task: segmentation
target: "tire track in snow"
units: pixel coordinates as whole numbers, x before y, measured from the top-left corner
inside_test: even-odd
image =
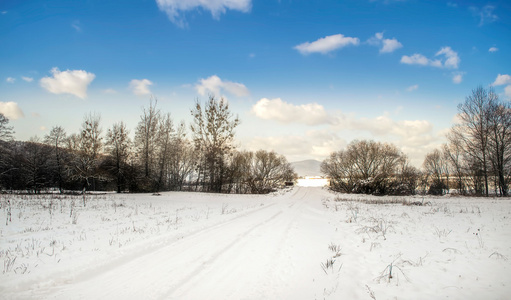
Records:
[[[138,259],[155,253],[182,241],[183,239],[187,239],[231,226],[231,223],[270,208],[278,203],[267,203],[263,206],[237,215],[232,218],[213,224],[211,226],[194,230],[177,235],[173,234],[170,238],[166,237],[162,237],[160,242],[142,247],[136,249],[119,257],[114,257],[108,262],[90,266],[79,272],[73,271],[72,275],[61,273],[54,274],[49,278],[43,281],[35,282],[26,282],[10,290],[15,294],[25,291],[30,291],[30,295],[25,295],[24,298],[29,299],[35,299],[46,298],[53,293],[60,293],[59,289],[89,281],[95,278],[132,262]]]
[[[259,298],[271,295],[275,298],[287,289],[286,280],[296,272],[307,273],[308,267],[303,266],[304,262],[295,259],[297,252],[305,257],[309,252],[299,248],[309,239],[314,239],[317,234],[300,225],[311,213],[309,202],[319,201],[316,194],[310,195],[310,188],[297,187],[293,193],[284,194],[276,202],[221,223],[189,234],[171,242],[143,252],[121,258],[107,265],[92,269],[65,284],[30,295],[37,298],[66,299],[195,299],[220,297],[224,299]],[[325,247],[322,241],[314,246]],[[314,222],[323,221],[315,215]],[[307,231],[307,236],[303,236],[302,231]],[[313,268],[318,268],[315,261]]]
[[[250,233],[258,229],[258,227],[273,220],[283,213],[282,211],[278,211],[269,218],[251,227],[247,230],[237,235],[230,243],[219,249],[208,259],[201,264],[197,266],[192,270],[171,289],[168,294],[161,299],[166,299],[174,293],[180,288],[186,285],[195,277],[200,276],[200,273],[207,271],[206,266],[211,265],[217,260],[228,250],[232,248],[237,244],[242,242]]]

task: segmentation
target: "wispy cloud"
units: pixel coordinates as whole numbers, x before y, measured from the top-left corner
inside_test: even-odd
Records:
[[[6,82],[11,83],[11,84],[15,82],[17,80],[15,78],[11,77],[7,77],[6,80]]]
[[[16,120],[24,117],[24,113],[23,112],[19,107],[17,103],[13,102],[0,102],[0,113],[1,113],[9,119],[12,120]]]
[[[76,31],[77,32],[82,32],[82,28],[81,24],[79,20],[76,20],[72,22],[71,25]]]
[[[165,12],[169,18],[171,22],[182,28],[187,26],[187,23],[183,13],[195,10],[199,8],[209,11],[214,19],[218,20],[220,19],[220,15],[226,13],[227,10],[234,10],[246,13],[250,11],[252,6],[252,0],[215,0],[211,1],[199,0],[155,0],[160,10]]]
[[[101,91],[105,94],[107,94],[111,95],[119,93],[114,89],[110,88],[107,88],[109,89],[105,89]]]
[[[302,54],[305,55],[313,53],[317,53],[326,54],[332,51],[343,48],[347,46],[352,45],[356,46],[360,43],[359,39],[355,37],[347,37],[342,34],[337,34],[324,37],[312,42],[306,42],[293,47]]]
[[[481,8],[480,8],[473,6],[469,7],[469,8],[475,16],[479,18],[479,26],[482,26],[486,24],[492,23],[498,20],[500,18],[494,13],[495,7],[496,6],[490,5],[486,5]]]
[[[431,66],[440,68],[444,68],[457,69],[461,61],[458,55],[458,53],[452,50],[451,47],[442,47],[435,55],[435,59],[429,59],[425,56],[421,54],[416,53],[411,56],[403,55],[400,62],[405,64],[416,65]],[[441,58],[443,55],[443,59]]]
[[[89,85],[95,78],[95,74],[87,72],[83,70],[71,70],[61,71],[56,67],[51,70],[52,76],[50,77],[44,77],[40,80],[40,84],[43,88],[52,93],[57,94],[71,94],[83,99],[87,97],[87,89]]]
[[[132,91],[135,95],[140,96],[150,95],[151,91],[149,90],[149,86],[154,85],[152,84],[154,83],[147,79],[137,80],[139,79],[133,79],[132,81],[131,79],[129,86]]]
[[[245,85],[240,83],[229,81],[223,80],[216,75],[214,75],[204,79],[200,79],[199,82],[195,86],[195,88],[200,95],[206,95],[209,93],[219,97],[225,92],[240,97],[248,96],[250,93],[248,89]]]
[[[411,92],[416,90],[420,87],[418,86],[420,85],[416,84],[414,85],[413,85],[407,88],[407,91]]]
[[[488,51],[491,53],[497,52],[499,49],[496,47],[490,47]]]
[[[33,80],[33,78],[31,77],[27,77],[23,76],[21,77],[22,79],[23,80],[27,82],[32,82]]]

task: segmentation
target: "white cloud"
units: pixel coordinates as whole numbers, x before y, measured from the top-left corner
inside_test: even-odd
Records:
[[[18,104],[14,102],[0,102],[0,113],[1,113],[6,117],[11,120],[14,120],[25,117],[23,111],[19,108]]]
[[[457,73],[453,73],[453,75],[452,79],[453,83],[458,84],[460,84],[462,82],[463,78],[463,73],[459,72]]]
[[[500,18],[495,14],[494,13],[495,7],[491,5],[485,5],[484,7],[480,9],[474,6],[470,7],[470,9],[473,13],[476,16],[480,18],[479,26],[483,26],[485,24],[491,23],[496,21]]]
[[[429,59],[423,55],[417,53],[410,56],[404,55],[401,59],[401,63],[413,65],[420,65],[427,66],[427,65],[440,68],[444,68],[457,69],[461,60],[460,59],[457,52],[453,51],[450,47],[442,47],[435,55],[435,57],[444,56],[444,60],[438,59]]]
[[[33,78],[31,77],[27,77],[23,76],[21,77],[22,79],[23,80],[27,82],[32,82],[33,80]]]
[[[71,70],[61,71],[57,68],[51,69],[52,77],[44,77],[40,80],[40,84],[43,88],[52,93],[57,94],[71,94],[83,99],[86,98],[88,85],[94,80],[95,76],[93,73],[90,73],[83,70]]]
[[[506,87],[504,89],[504,93],[507,97],[511,99],[511,76],[507,74],[498,74],[497,78],[496,79],[492,84],[494,86],[506,85]]]
[[[511,84],[511,76],[507,74],[498,74],[497,78],[496,79],[492,85],[494,86],[505,85]]]
[[[343,138],[373,139],[384,142],[392,142],[408,155],[414,165],[420,166],[426,153],[439,145],[443,136],[438,132],[434,133],[432,123],[425,120],[393,120],[387,113],[374,118],[358,118],[351,114],[336,113],[326,117],[333,120],[331,126],[318,130],[310,130],[301,135],[263,136],[257,136],[242,144],[250,150],[265,149],[274,150],[285,155],[290,161],[294,161],[309,158],[313,158],[321,160],[325,158],[331,153],[342,149],[347,143]],[[286,118],[282,112],[279,116],[287,122],[292,122],[291,118]]]
[[[316,103],[311,103],[300,105],[296,105],[282,101],[280,98],[273,99],[261,98],[252,108],[252,112],[259,118],[267,120],[275,120],[284,123],[301,123],[309,125],[313,125],[326,124],[332,122],[328,114],[325,110],[323,106]]]
[[[173,23],[180,27],[186,27],[186,21],[183,15],[185,12],[195,10],[199,8],[209,11],[214,19],[218,20],[221,14],[225,13],[227,9],[239,11],[246,13],[250,11],[252,5],[251,0],[155,0],[160,10],[165,12]]]
[[[371,45],[381,47],[379,51],[381,53],[389,53],[393,52],[398,49],[403,47],[403,46],[398,40],[394,38],[390,39],[383,39],[383,32],[379,33],[376,33],[375,36],[370,38],[367,42]]]
[[[417,90],[419,87],[420,86],[416,84],[414,85],[413,85],[407,88],[407,92],[408,90],[409,92]]]
[[[367,131],[377,136],[385,136],[390,135],[397,136],[401,138],[409,140],[415,137],[431,133],[433,126],[429,121],[423,120],[412,120],[394,121],[387,114],[373,118],[364,118],[356,119],[350,118],[343,124],[340,126],[346,126],[346,129]]]
[[[496,47],[492,47],[487,50],[491,53],[497,52],[499,49]]]
[[[132,81],[131,79],[129,86],[133,93],[138,96],[142,96],[151,94],[151,91],[149,90],[149,86],[154,84],[150,81],[151,80],[145,79],[140,80],[134,79]]]
[[[195,86],[197,92],[201,95],[205,95],[211,93],[212,95],[220,97],[222,92],[226,92],[234,95],[240,97],[249,96],[249,91],[244,84],[228,81],[224,81],[217,76],[216,74],[205,79],[200,79],[199,82]]]
[[[398,41],[394,38],[392,39],[384,39],[383,42],[383,46],[380,50],[380,53],[390,53],[398,49],[403,47],[403,45]]]
[[[257,136],[243,142],[243,147],[249,150],[256,151],[260,149],[272,150],[280,154],[285,155],[290,162],[308,159],[315,159],[322,160],[333,152],[341,149],[347,145],[346,141],[338,136],[337,133],[331,130],[326,129],[324,130],[309,130],[300,135],[264,136]]]
[[[16,79],[12,77],[7,77],[6,80],[6,82],[10,83],[14,83]]]
[[[509,85],[505,87],[505,95],[509,98],[511,99],[511,85]]]
[[[359,44],[359,38],[347,37],[341,34],[337,34],[335,35],[328,36],[319,39],[313,42],[306,42],[301,44],[294,47],[294,49],[298,50],[301,54],[305,55],[313,53],[320,53],[325,54],[332,51],[345,47],[349,45],[355,45],[355,46]]]
[[[403,55],[400,62],[406,64],[410,64],[427,65],[429,64],[429,60],[424,56],[422,54],[418,54],[416,53],[411,56]]]
[[[443,47],[442,49],[435,54],[435,56],[439,56],[444,55],[446,59],[443,65],[444,67],[457,69],[460,62],[460,60],[458,54],[449,47]]]

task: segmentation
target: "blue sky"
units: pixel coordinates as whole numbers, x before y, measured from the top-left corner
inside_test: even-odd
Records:
[[[55,125],[64,126],[69,134],[77,132],[85,114],[95,112],[101,114],[104,133],[114,122],[125,121],[133,133],[143,107],[148,105],[151,95],[157,98],[159,107],[172,115],[175,122],[191,122],[189,110],[197,99],[205,101],[209,94],[227,98],[232,111],[240,116],[242,123],[236,131],[240,148],[274,150],[287,156],[290,161],[313,158],[320,160],[355,139],[370,139],[394,143],[407,153],[415,165],[421,164],[425,154],[444,142],[444,135],[451,126],[459,104],[479,85],[493,87],[503,100],[511,100],[511,4],[507,1],[448,1],[378,0],[318,1],[184,0],[90,1],[1,1],[0,9],[0,111],[10,118],[18,139],[26,140],[34,136],[43,137]]]

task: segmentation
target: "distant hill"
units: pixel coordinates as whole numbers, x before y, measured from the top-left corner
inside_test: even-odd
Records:
[[[320,170],[320,168],[321,162],[316,160],[303,160],[305,161],[291,162],[292,166],[299,177],[312,176],[321,176],[322,174]]]

